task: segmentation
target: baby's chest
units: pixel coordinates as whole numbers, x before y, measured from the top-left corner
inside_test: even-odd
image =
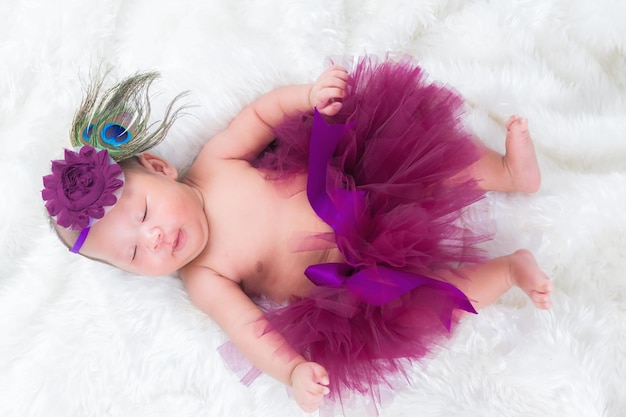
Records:
[[[291,253],[286,253],[269,259],[265,262],[260,261],[255,265],[256,269],[241,280],[241,285],[244,291],[252,296],[261,295],[266,297],[278,303],[287,301],[293,296],[306,296],[309,292],[313,284],[305,276],[304,271],[309,264],[314,261],[306,257]]]
[[[287,299],[292,295],[306,295],[311,285],[303,272],[308,266],[322,261],[328,249],[335,248],[332,239],[332,229],[317,216],[311,207],[306,195],[306,176],[298,177],[286,182],[268,180],[257,171],[248,171],[239,178],[237,185],[221,186],[213,198],[218,198],[219,202],[211,215],[211,240],[207,254],[207,262],[211,268],[242,284],[247,292],[265,295],[278,301]]]

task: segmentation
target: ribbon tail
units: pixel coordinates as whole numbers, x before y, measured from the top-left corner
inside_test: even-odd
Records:
[[[328,164],[333,156],[338,144],[346,129],[346,125],[342,124],[329,125],[324,119],[317,109],[315,109],[314,116],[314,122],[312,128],[310,143],[309,164],[307,186],[307,196],[312,207],[318,216],[333,228],[334,219],[336,211],[332,202],[326,191],[327,171]]]

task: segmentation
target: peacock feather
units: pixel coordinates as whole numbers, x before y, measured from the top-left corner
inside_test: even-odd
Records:
[[[95,77],[87,88],[85,96],[74,117],[71,132],[71,142],[73,146],[89,145],[99,149],[107,149],[111,157],[116,161],[120,161],[144,152],[161,142],[166,136],[171,126],[180,115],[185,106],[174,108],[177,101],[188,93],[184,92],[175,97],[166,108],[165,115],[161,121],[149,123],[151,107],[149,96],[149,90],[151,83],[161,75],[157,72],[148,72],[134,75],[122,80],[109,89],[103,92],[103,77]]]

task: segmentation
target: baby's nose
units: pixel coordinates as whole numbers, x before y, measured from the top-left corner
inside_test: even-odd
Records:
[[[148,239],[148,244],[150,249],[154,251],[158,250],[160,248],[163,238],[163,233],[161,229],[157,227],[154,227],[150,232]]]

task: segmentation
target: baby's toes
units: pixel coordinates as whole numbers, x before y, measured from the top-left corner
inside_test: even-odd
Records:
[[[513,124],[519,120],[520,118],[520,117],[516,115],[511,115],[513,116],[510,116],[506,123],[506,126],[507,130],[510,130]]]
[[[515,134],[523,134],[527,132],[528,130],[528,123],[527,119],[521,117],[517,117],[517,119],[510,124],[509,131],[510,131]]]
[[[528,120],[525,118],[520,118],[516,124],[514,124],[514,128],[515,127],[521,132],[527,132],[528,130]]]
[[[554,291],[554,286],[553,282],[546,278],[544,281],[539,284],[536,288],[537,291],[541,293],[546,293],[548,294]]]
[[[552,305],[551,301],[550,294],[549,292],[542,292],[534,291],[531,295],[531,299],[537,308],[544,309],[549,309]]]

